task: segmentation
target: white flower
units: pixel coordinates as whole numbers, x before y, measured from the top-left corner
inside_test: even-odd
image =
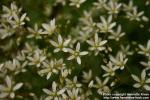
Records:
[[[62,84],[64,82],[67,77],[67,76],[71,74],[71,69],[69,69],[62,67],[64,68],[61,68],[60,81]]]
[[[38,50],[37,49],[34,53],[33,57],[30,57],[30,56],[26,58],[30,61],[29,64],[30,65],[35,65],[36,67],[40,67],[42,62],[46,59],[46,56],[44,56],[42,51]]]
[[[44,99],[47,100],[61,100],[59,99],[63,97],[61,96],[65,95],[64,92],[65,92],[65,88],[61,89],[60,90],[55,82],[53,82],[52,85],[52,90],[49,90],[45,88],[43,90],[48,96]]]
[[[110,90],[108,86],[106,86],[106,85],[109,80],[109,78],[104,78],[106,79],[102,82],[100,78],[98,77],[96,77],[96,82],[97,82],[94,86],[94,87],[99,89],[97,91],[100,95],[105,92],[109,92]]]
[[[92,46],[88,49],[92,51],[94,50],[95,51],[95,55],[97,55],[99,52],[100,51],[106,50],[105,49],[104,45],[107,43],[107,40],[103,40],[103,41],[99,38],[97,32],[94,36],[94,40],[87,40],[87,43]]]
[[[88,10],[90,11],[86,11],[86,9],[83,13],[83,16],[80,17],[79,20],[84,23],[87,23],[88,19],[89,21],[91,17],[92,20],[91,15],[92,17],[92,11]]]
[[[133,4],[133,0],[130,0],[128,4],[129,5],[123,4],[123,6],[125,11],[133,11],[134,7],[135,8]]]
[[[55,60],[47,61],[42,62],[42,65],[44,66],[41,67],[42,69],[38,71],[38,74],[42,76],[46,75],[46,79],[48,80],[51,76],[53,73],[58,74],[59,71],[64,68],[65,64],[63,63],[63,59],[56,60],[55,58]]]
[[[21,72],[26,72],[25,66],[27,65],[27,61],[22,63],[18,60],[17,59],[13,59],[13,61],[9,61],[5,62],[5,65],[4,65],[7,70],[8,68],[8,70],[13,72],[15,75],[20,73]]]
[[[42,34],[42,29],[39,29],[37,24],[35,24],[34,27],[34,29],[33,29],[29,27],[28,28],[29,32],[30,32],[32,33],[27,36],[29,38],[31,38],[36,37],[34,38],[39,39],[43,38],[39,35]]]
[[[89,72],[83,72],[83,82],[87,82],[86,83],[90,81],[92,78],[92,70],[89,70]]]
[[[133,53],[133,51],[128,50],[130,49],[130,45],[125,46],[121,45],[120,48],[121,46],[121,51],[123,52],[124,56],[128,55],[132,55]]]
[[[39,49],[40,48],[36,47],[38,46],[27,42],[25,44],[24,50],[23,48],[22,52],[29,56],[31,56],[34,52],[35,51]]]
[[[105,9],[109,11],[107,12],[110,14],[118,14],[120,10],[122,4],[115,1],[110,0],[108,4],[109,5],[105,5]]]
[[[78,64],[81,64],[81,60],[80,56],[87,55],[88,53],[89,52],[85,51],[80,52],[80,43],[78,42],[76,46],[76,50],[69,49],[68,51],[72,54],[70,55],[72,56],[68,57],[68,60],[76,59]]]
[[[4,39],[13,35],[15,31],[12,27],[8,25],[2,24],[2,26],[0,28],[0,39]]]
[[[14,28],[16,28],[24,25],[25,24],[24,20],[26,19],[26,13],[25,13],[22,15],[20,16],[22,17],[18,16],[15,12],[13,15],[13,19],[15,20],[10,20],[10,22]]]
[[[85,25],[81,28],[88,33],[90,33],[96,30],[95,29],[96,24],[91,17],[89,19],[85,19],[83,24]]]
[[[12,4],[11,2],[10,8],[9,8],[5,6],[3,6],[3,10],[4,14],[2,14],[2,17],[10,19],[12,19],[14,13],[18,13],[21,12],[22,9],[17,7],[14,1]]]
[[[14,97],[15,99],[15,91],[16,91],[22,87],[23,83],[19,83],[15,84],[13,82],[9,76],[6,76],[5,80],[6,84],[6,86],[4,85],[0,85],[0,98],[4,98],[9,97],[13,99]]]
[[[79,31],[79,37],[78,37],[81,42],[85,42],[91,35],[89,32],[81,31]],[[87,29],[87,31],[88,31],[88,30]]]
[[[70,39],[64,40],[63,40],[61,35],[59,33],[58,38],[58,43],[54,41],[50,40],[51,45],[52,45],[57,48],[54,50],[55,53],[61,51],[67,52],[68,50],[68,48],[66,48],[68,45],[70,41]]]
[[[86,73],[87,72],[83,72],[83,82],[88,83],[88,87],[90,88],[93,87],[94,80],[93,82],[92,77],[92,70],[88,70],[90,71]]]
[[[148,85],[150,82],[150,78],[146,78],[146,70],[143,70],[141,73],[141,78],[140,78],[133,74],[131,75],[132,77],[137,83],[134,84],[133,87],[137,88],[141,88],[139,87],[146,89],[144,90],[150,91],[150,86]]]
[[[81,88],[82,84],[77,81],[77,76],[74,76],[73,80],[66,79],[65,82],[66,80],[66,86],[68,89],[77,88]]]
[[[102,16],[100,16],[100,18],[102,22],[98,23],[97,22],[97,26],[100,30],[100,32],[105,33],[109,32],[113,32],[112,28],[113,29],[116,25],[116,22],[112,22],[112,16],[110,15],[107,20]]]
[[[110,76],[111,77],[115,75],[116,66],[115,68],[112,63],[113,62],[109,62],[106,66],[103,65],[101,66],[103,70],[105,70],[106,73],[102,76],[104,77],[109,77]]]
[[[141,21],[141,17],[143,16],[144,12],[145,11],[138,12],[136,7],[134,7],[132,12],[127,12],[126,18],[127,17],[129,20],[134,21],[132,20]]]
[[[51,76],[53,73],[58,73],[58,70],[54,68],[54,61],[52,59],[49,63],[48,60],[46,63],[46,61],[42,63],[43,65],[41,70],[37,72],[39,73],[38,74],[42,76],[46,74],[46,79],[48,80]]]
[[[55,19],[52,20],[48,23],[50,24],[42,24],[42,27],[46,30],[41,34],[45,34],[52,35],[55,31],[56,30]]]
[[[117,29],[118,30],[110,33],[112,34],[108,36],[109,39],[113,39],[117,41],[120,41],[118,40],[126,34],[123,32],[121,32],[121,25],[119,25]]]
[[[8,41],[7,39],[7,44],[0,45],[0,49],[3,51],[8,51],[12,49],[14,42],[14,40],[10,38],[9,39]]]
[[[57,70],[61,70],[65,65],[63,61],[63,59],[59,59],[59,60],[54,59],[54,66]]]
[[[96,8],[97,9],[101,9],[105,7],[106,5],[107,0],[98,0],[98,1],[93,3],[93,4]]]
[[[125,57],[122,52],[118,52],[116,58],[115,58],[112,56],[110,56],[110,59],[115,66],[117,68],[123,70],[125,65],[126,64],[128,59],[126,58]]]
[[[81,97],[79,95],[79,89],[78,88],[74,88],[71,90],[67,90],[68,98],[68,100],[81,100]]]
[[[148,56],[150,55],[150,40],[148,40],[147,45],[145,48],[144,46],[140,44],[138,45],[141,50],[141,51],[138,52],[138,53],[143,55]]]
[[[70,6],[77,6],[75,7],[79,8],[81,4],[85,2],[87,0],[70,0]]]
[[[24,62],[26,62],[26,56],[24,52],[23,51],[23,50],[19,51],[18,50],[16,57],[17,60]]]

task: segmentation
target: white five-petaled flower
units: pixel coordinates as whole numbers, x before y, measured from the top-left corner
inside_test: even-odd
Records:
[[[28,38],[32,38],[35,37],[37,39],[41,39],[42,38],[40,34],[42,34],[42,29],[40,29],[38,28],[38,24],[35,24],[34,27],[34,29],[33,29],[29,27],[28,28],[29,32],[30,32],[32,33],[27,36]]]
[[[3,24],[1,24],[0,33],[0,39],[4,39],[13,35],[15,31],[11,26]]]
[[[131,75],[132,77],[137,83],[134,84],[133,87],[137,88],[141,88],[139,87],[146,89],[144,90],[150,91],[150,86],[148,85],[150,82],[150,78],[146,78],[146,70],[143,70],[141,73],[141,78],[140,78],[133,74]]]
[[[12,4],[11,2],[10,8],[9,8],[5,6],[3,6],[3,10],[4,14],[2,14],[2,17],[10,19],[12,19],[14,13],[20,13],[22,9],[17,7],[14,1]]]
[[[83,72],[83,82],[88,83],[88,87],[91,87],[89,88],[93,87],[94,80],[93,82],[92,77],[92,70],[88,70],[90,71],[86,73],[87,72]]]
[[[121,32],[121,25],[119,25],[116,31],[111,32],[111,35],[108,36],[109,39],[115,39],[113,40],[119,41],[121,37],[122,37],[126,34],[123,32]]]
[[[13,61],[9,61],[5,62],[5,65],[4,65],[7,70],[12,72],[16,75],[20,73],[21,72],[26,72],[25,66],[27,65],[27,61],[23,63],[22,63],[18,60],[17,59],[13,59]]]
[[[80,31],[79,30],[79,35],[78,39],[82,42],[84,42],[92,35],[88,33],[90,32]]]
[[[110,59],[113,64],[114,64],[116,68],[123,70],[125,65],[126,64],[128,59],[126,58],[125,57],[122,52],[118,52],[116,58],[114,58],[114,57],[110,55]]]
[[[89,72],[83,72],[83,82],[87,82],[86,83],[90,81],[92,78],[92,70],[89,70]]]
[[[97,32],[94,36],[94,40],[87,40],[87,43],[92,46],[89,48],[92,52],[94,50],[95,51],[95,55],[97,55],[99,52],[100,51],[106,50],[105,49],[104,45],[107,43],[107,40],[103,40],[103,41],[99,38]]]
[[[46,79],[48,80],[51,76],[53,73],[58,73],[58,71],[55,67],[54,69],[54,61],[52,59],[49,63],[48,60],[46,63],[46,61],[42,63],[43,65],[42,69],[39,71],[38,70],[38,74],[42,76],[46,74]]]
[[[30,65],[35,65],[36,67],[40,67],[42,62],[46,59],[46,56],[44,56],[42,51],[38,50],[37,49],[34,53],[33,57],[30,57],[30,56],[26,58],[30,61],[29,64]]]
[[[46,30],[41,34],[45,34],[52,35],[55,31],[56,30],[55,19],[52,20],[48,23],[50,24],[42,24],[42,27]]]
[[[83,16],[79,18],[80,21],[84,23],[87,23],[88,19],[89,21],[92,15],[92,11],[84,11],[83,14]]]
[[[13,15],[13,19],[15,20],[10,20],[10,22],[13,26],[14,28],[19,27],[25,24],[24,20],[26,19],[26,13],[25,13],[22,15],[20,16],[22,17],[18,16],[15,12]]]
[[[97,91],[100,95],[104,92],[109,92],[110,90],[108,86],[106,84],[108,83],[109,79],[110,78],[105,78],[104,81],[100,81],[102,80],[98,77],[96,77],[96,81],[97,83],[93,86],[98,89]]]
[[[70,89],[75,88],[81,88],[82,84],[78,82],[77,77],[78,76],[74,76],[73,80],[68,79],[68,78],[64,81],[66,81],[66,88]]]
[[[90,16],[90,18],[82,20],[84,25],[82,29],[88,33],[90,33],[96,30],[95,29],[96,24]]]
[[[130,51],[130,45],[125,46],[123,45],[119,46],[121,47],[121,51],[123,52],[124,56],[128,55],[132,55],[133,53],[133,51]]]
[[[150,40],[148,40],[147,45],[147,47],[142,46],[144,45],[139,44],[139,48],[142,50],[137,53],[142,54],[146,56],[150,56]]]
[[[112,0],[110,0],[108,4],[109,5],[105,5],[105,9],[109,11],[107,12],[110,14],[118,14],[120,10],[122,4]]]
[[[112,16],[110,15],[107,20],[102,16],[100,16],[100,18],[102,22],[98,23],[97,22],[97,26],[100,30],[100,32],[105,33],[109,32],[113,32],[113,28],[116,26],[116,22],[112,22]]]
[[[41,67],[42,69],[38,71],[38,74],[42,76],[46,75],[46,79],[48,80],[54,72],[56,75],[63,67],[64,69],[65,64],[63,63],[63,59],[58,59],[60,60],[53,59],[55,60],[48,61],[44,61],[42,62],[43,66]]]
[[[64,64],[63,59],[59,59],[59,60],[54,59],[54,66],[57,70],[61,70],[65,65],[65,62]]]
[[[64,67],[62,68],[61,68],[60,81],[61,83],[65,82],[65,80],[70,73],[71,75],[71,69],[68,69]]]
[[[47,100],[61,100],[59,99],[63,97],[61,96],[65,95],[64,92],[65,92],[65,88],[59,89],[56,83],[54,81],[52,84],[52,90],[51,90],[44,88],[43,90],[48,96],[44,99]]]
[[[78,64],[81,64],[81,60],[80,56],[87,55],[88,53],[89,52],[85,51],[80,52],[80,43],[78,42],[76,46],[76,50],[69,49],[68,51],[72,54],[70,55],[72,56],[68,57],[68,60],[76,59]]]
[[[106,5],[107,0],[98,0],[98,1],[93,3],[93,4],[96,8],[97,9],[101,9],[105,7]]]
[[[75,7],[79,8],[81,4],[85,2],[87,0],[70,0],[70,6],[77,6]]]
[[[137,11],[137,7],[135,7],[134,6],[133,11],[125,13],[128,14],[126,16],[129,20],[134,21],[132,20],[141,21],[142,17],[143,17],[144,11],[139,12]],[[144,17],[145,17],[145,16],[144,15]]]
[[[67,52],[68,50],[68,48],[67,47],[70,41],[70,39],[64,40],[63,40],[61,35],[59,33],[58,38],[58,43],[54,41],[50,40],[50,43],[55,47],[57,48],[53,51],[56,52],[62,51]]]
[[[101,66],[103,70],[107,71],[106,72],[103,76],[104,77],[114,76],[115,75],[115,71],[117,68],[113,66],[112,62],[110,62],[105,66],[103,65]]]
[[[70,100],[81,100],[81,97],[79,95],[79,89],[78,88],[74,88],[70,90],[67,90],[67,94],[68,94],[67,100],[69,99]]]
[[[136,7],[133,5],[133,0],[131,0],[128,2],[128,6],[127,4],[123,4],[124,10],[127,11],[134,11],[132,10]]]
[[[23,83],[19,83],[15,84],[14,83],[9,76],[6,76],[5,80],[6,84],[7,85],[0,85],[0,98],[4,98],[9,97],[13,99],[14,97],[15,99],[15,91],[16,91],[22,87]]]

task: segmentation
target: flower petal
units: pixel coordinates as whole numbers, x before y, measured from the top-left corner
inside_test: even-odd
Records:
[[[43,91],[47,94],[49,95],[51,92],[50,90],[44,88]]]
[[[79,55],[87,55],[89,53],[87,51],[83,51],[82,53],[81,51]]]
[[[79,51],[80,49],[80,43],[78,42],[76,46],[76,51]]]
[[[150,83],[150,78],[149,78],[144,82],[146,83]]]
[[[145,80],[146,75],[146,71],[144,69],[141,74],[141,79],[144,80]]]
[[[54,82],[53,81],[52,86],[53,91],[56,91],[57,84]]]
[[[149,85],[145,85],[143,86],[145,90],[150,91],[150,86]]]
[[[131,77],[132,75],[132,77],[135,81],[140,82],[140,80],[137,76],[132,74]]]
[[[77,63],[80,64],[81,64],[81,60],[80,57],[77,57]]]
[[[58,38],[59,45],[60,43],[61,45],[63,41],[61,35],[59,33]]]
[[[0,98],[4,98],[8,96],[10,94],[8,93],[1,93],[0,96]]]
[[[132,86],[136,88],[138,88],[142,86],[138,83],[137,83]]]
[[[8,87],[11,88],[12,84],[11,80],[9,76],[8,77],[7,75],[5,80]]]
[[[17,84],[13,87],[13,90],[15,91],[22,87],[23,83],[19,83]]]

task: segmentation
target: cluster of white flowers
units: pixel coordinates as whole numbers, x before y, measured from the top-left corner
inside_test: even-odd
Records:
[[[146,17],[144,10],[140,12],[138,5],[135,5],[133,0],[126,0],[130,2],[121,2],[121,0],[100,0],[94,1],[89,10],[80,7],[86,2],[90,2],[87,0],[54,0],[53,6],[58,6],[60,2],[62,7],[68,7],[74,11],[74,5],[81,14],[77,18],[72,14],[67,12],[56,15],[56,17],[51,19],[46,23],[44,22],[40,24],[36,23],[32,26],[28,25],[30,21],[27,13],[23,13],[22,8],[18,8],[15,2],[11,3],[9,7],[3,5],[2,9],[2,13],[0,16],[0,84],[0,100],[19,100],[17,99],[26,100],[32,97],[32,100],[91,100],[92,97],[95,100],[100,100],[101,96],[103,92],[112,92],[116,89],[117,85],[130,85],[133,89],[137,88],[143,91],[150,92],[150,73],[148,73],[150,68],[150,39],[146,41],[147,45],[143,43],[137,43],[140,41],[132,41],[128,39],[131,32],[126,30],[126,25],[132,26],[131,21],[139,24],[133,28],[137,29],[149,21],[149,17]],[[129,78],[126,82],[122,76],[122,73]],[[125,20],[127,24],[124,25],[119,21],[120,19]],[[141,76],[139,79],[138,74],[136,73],[142,69]],[[150,1],[145,0],[144,6],[148,5]],[[137,61],[135,56],[143,57],[142,61],[137,58]],[[62,24],[60,20],[65,20],[66,22]],[[41,85],[36,87],[35,83]],[[35,88],[40,89],[36,92]],[[137,72],[133,69],[139,69]],[[65,28],[69,26],[69,30]],[[77,20],[72,22],[73,19]]]

